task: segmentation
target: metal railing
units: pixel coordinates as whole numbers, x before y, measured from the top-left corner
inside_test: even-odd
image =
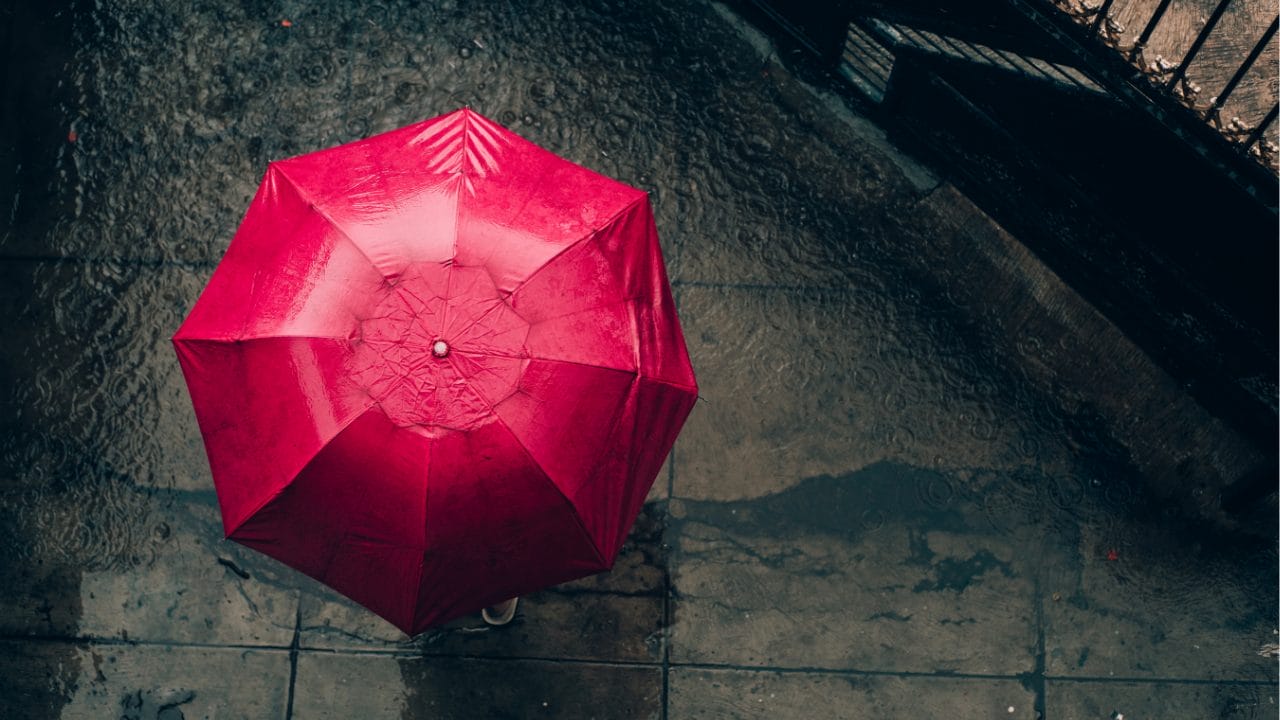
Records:
[[[1251,8],[1236,0],[1219,0],[1206,18],[1197,12],[1199,3],[1182,3],[1178,8],[1179,20],[1186,21],[1188,9],[1204,20],[1188,46],[1183,44],[1190,34],[1177,27],[1164,39],[1162,51],[1152,50],[1152,40],[1165,25],[1172,25],[1173,0],[1132,0],[1117,7],[1117,0],[1051,0],[1054,5],[1092,33],[1099,41],[1117,51],[1160,92],[1166,93],[1220,132],[1238,150],[1276,173],[1279,148],[1273,133],[1278,113],[1274,56],[1271,63],[1258,63],[1276,36],[1280,16],[1275,17],[1240,60],[1238,54],[1217,52],[1214,61],[1204,62],[1206,46],[1221,50],[1237,41],[1235,37],[1225,41],[1221,21],[1233,10],[1257,30],[1262,25],[1255,20],[1262,6]],[[1252,72],[1254,82],[1250,86],[1252,97],[1240,98],[1239,90]],[[1235,99],[1235,112],[1224,119],[1224,110]],[[1205,99],[1204,87],[1219,87],[1217,93]],[[1171,59],[1165,54],[1181,52],[1181,58]]]

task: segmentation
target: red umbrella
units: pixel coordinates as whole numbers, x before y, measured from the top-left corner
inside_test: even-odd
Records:
[[[273,163],[226,254],[174,340],[208,453],[227,537],[299,569],[367,607],[410,634],[499,601],[610,568],[697,395],[696,384],[672,301],[647,194],[558,158],[467,108],[358,142]]]

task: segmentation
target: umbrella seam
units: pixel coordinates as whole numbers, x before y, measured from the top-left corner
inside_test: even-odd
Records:
[[[427,532],[426,528],[428,518],[427,507],[430,500],[430,472],[435,442],[433,438],[427,445],[427,456],[422,476],[423,488],[423,512],[421,525],[422,533],[422,551],[419,556],[419,565],[417,578],[414,584],[415,592],[412,610],[410,614],[410,624],[409,629],[411,636],[417,630],[419,617],[419,601],[422,596],[423,589],[422,585],[425,575],[425,569],[427,549]]]
[[[334,219],[294,178],[290,177],[279,161],[271,164],[274,169],[291,185],[302,199],[307,202],[311,209],[329,225],[333,228],[365,258],[379,275],[385,279],[387,278],[378,265],[354,239],[347,230]]]
[[[569,360],[535,357],[529,359],[547,363],[556,363],[596,369],[624,374],[635,377],[641,377],[640,369],[632,369],[617,368]]]
[[[683,390],[696,390],[696,388],[686,388],[677,386],[671,383],[647,377],[637,372],[634,376],[632,384],[628,391],[628,396],[638,391],[641,383],[647,382],[670,386]],[[603,464],[602,462],[594,466],[588,480],[580,487],[584,488],[600,480],[603,475],[601,471]],[[621,414],[615,416],[613,423],[606,438],[610,440],[614,439],[622,420]],[[625,537],[615,539],[619,546],[625,541]]]
[[[533,322],[529,322],[528,319],[515,308],[508,303],[508,306],[522,318],[532,326],[586,312],[639,301],[648,299],[640,295],[632,296],[628,295],[616,300],[586,307],[580,308],[557,315],[549,316]]]
[[[545,151],[545,150],[529,142],[507,129],[500,126],[471,109],[467,107],[462,109],[470,116],[474,115],[489,123],[494,125],[497,130],[510,137],[503,138],[503,143],[509,147],[512,143],[512,138],[525,142],[535,149]],[[534,200],[534,194],[529,194],[518,210],[511,217],[520,217],[531,202]],[[456,246],[458,234],[461,226],[455,218],[455,236],[454,257],[456,258],[457,247]],[[542,183],[550,172],[544,167],[538,178],[538,184]],[[462,198],[460,194],[456,206],[457,215],[461,215]],[[475,197],[474,189],[470,196]],[[483,267],[488,271],[487,263]],[[494,287],[498,287],[496,281]]]
[[[190,337],[175,339],[175,343],[202,343],[239,344],[272,340],[306,340],[329,341],[348,343],[348,337],[329,337],[305,334],[296,335],[290,334],[279,334],[277,335],[257,335],[246,337]]]
[[[576,506],[533,455],[523,441],[497,412],[493,405],[477,391],[475,394],[488,406],[496,422],[509,433],[531,464],[538,469],[569,507],[570,514],[574,519],[576,525],[586,540],[587,544],[602,567],[606,565],[601,552],[595,540],[587,530],[579,514]]]
[[[445,301],[441,314],[441,328],[448,327],[451,306],[453,285],[454,280],[460,231],[460,223],[462,219],[462,194],[461,189],[454,189],[454,211],[453,236],[450,256],[447,265],[447,274],[445,284]],[[464,107],[460,112],[462,119],[460,130],[461,151],[460,156],[459,169],[453,174],[458,177],[463,185],[474,194],[467,176],[466,167],[467,126],[469,109]]]
[[[587,480],[579,487],[579,491],[592,484],[599,481],[604,474],[605,460],[602,458],[598,458]],[[624,413],[615,412],[609,431],[605,437],[607,442],[614,439],[623,421]],[[633,375],[624,400],[629,402],[633,400],[640,382],[643,379],[638,370]],[[609,542],[614,544],[617,531],[610,532]]]
[[[636,190],[642,194],[627,204],[607,220],[589,231],[581,237],[568,244],[522,280],[507,296],[512,297],[546,268],[555,263],[556,260],[579,245],[596,237],[602,232],[614,224],[617,220],[643,202],[648,202],[648,194],[643,191]]]
[[[487,320],[492,313],[496,312],[503,306],[523,319],[505,299],[499,296],[497,298],[498,302],[484,312],[479,316],[466,325],[452,332],[451,335],[455,337],[461,336],[483,321]],[[488,273],[487,267],[479,268],[489,275],[491,282],[493,277]],[[442,323],[442,327],[447,327],[447,317]],[[457,264],[451,264],[451,278],[452,276],[452,269]]]
[[[660,378],[652,377],[639,372],[639,376],[646,381],[663,385],[676,389],[691,391],[696,393],[699,388],[695,385],[688,385]]]
[[[321,446],[293,476],[266,499],[260,503],[241,520],[230,532],[226,533],[225,538],[234,539],[233,535],[237,532],[251,519],[270,503],[275,500],[294,484],[298,477],[316,458],[336,437],[347,430],[353,423],[367,412],[373,408],[371,406],[363,408],[358,412],[353,413],[351,417],[340,423],[337,431],[327,440]]]

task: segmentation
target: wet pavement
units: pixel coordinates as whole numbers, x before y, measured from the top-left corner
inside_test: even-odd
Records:
[[[1241,517],[1219,510],[1221,488],[1271,460],[1205,412],[1135,347],[938,175],[898,152],[879,130],[828,92],[795,79],[765,40],[721,5],[697,2],[480,4],[389,2],[358,8],[346,3],[107,2],[64,9],[11,9],[3,103],[6,221],[0,243],[0,308],[6,341],[0,349],[0,584],[0,718],[356,717],[1275,718],[1277,662],[1257,653],[1276,638],[1277,559],[1273,503]],[[449,111],[466,104],[565,157],[650,191],[702,396],[612,572],[526,597],[514,624],[493,630],[471,617],[413,639],[299,573],[223,539],[207,461],[169,340],[223,253],[269,159],[315,150]]]

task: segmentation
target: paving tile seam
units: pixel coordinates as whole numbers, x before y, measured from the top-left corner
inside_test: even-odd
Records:
[[[1046,639],[1044,609],[1044,596],[1040,578],[1036,577],[1034,584],[1033,592],[1034,598],[1034,619],[1036,634],[1035,667],[1031,676],[1031,688],[1034,693],[1034,708],[1039,718],[1047,717],[1047,689],[1045,677],[1047,667],[1046,660]]]
[[[1280,687],[1280,677],[1268,680],[1222,679],[1145,677],[1129,677],[1109,676],[1101,677],[1079,676],[1061,676],[1045,675],[1046,682],[1069,683],[1155,684],[1164,685],[1219,686],[1257,687],[1262,686]]]
[[[206,643],[179,641],[124,639],[116,637],[86,636],[24,635],[0,635],[0,644],[47,644],[99,646],[195,649],[248,651],[259,651],[275,653],[287,653],[291,650],[289,645],[222,643]]]
[[[793,666],[742,665],[727,663],[704,663],[671,661],[669,668],[721,672],[738,672],[805,675],[886,677],[970,680],[990,680],[1024,682],[1032,678],[1032,673],[1012,674],[875,670]],[[297,650],[298,655],[313,655],[386,656],[407,659],[452,659],[491,662],[525,662],[564,665],[662,670],[663,663],[657,662],[528,656],[491,656],[469,653],[425,653],[408,648],[322,648],[299,646]],[[268,645],[177,642],[85,636],[48,636],[0,635],[0,644],[10,645],[33,644],[52,644],[266,652],[286,654],[295,650],[291,645]],[[1045,682],[1085,684],[1090,683],[1119,684],[1266,687],[1280,686],[1280,678],[1270,680],[1116,676],[1058,676],[1045,674]]]
[[[660,714],[661,720],[669,720],[670,674],[670,659],[673,587],[671,579],[671,562],[669,554],[662,564],[662,580],[663,584],[662,607]],[[662,506],[662,514],[663,520],[660,547],[668,547],[666,540],[666,531],[671,525],[671,499],[674,495],[678,442],[670,449],[667,464],[667,497]],[[682,288],[675,287],[672,294],[677,318],[679,317],[683,296]]]
[[[630,598],[659,598],[665,593],[661,589],[638,591],[618,591],[589,588],[553,588],[542,591],[546,594],[569,598],[580,597],[607,597]]]
[[[676,668],[730,672],[750,672],[805,675],[856,676],[974,680],[996,680],[1021,682],[1034,681],[1035,673],[1012,674],[905,671],[773,666],[749,666],[724,663],[692,663],[672,662],[671,667]],[[1154,684],[1208,686],[1275,686],[1280,684],[1280,678],[1269,680],[1182,678],[1116,677],[1064,677],[1045,675],[1044,680],[1048,682],[1139,684]]]
[[[917,678],[971,680],[1010,680],[1017,683],[1027,683],[1036,681],[1036,673],[1005,674],[997,673],[928,673],[916,670],[875,670],[841,669],[837,667],[793,667],[770,665],[734,665],[727,662],[672,662],[671,666],[694,670],[724,671],[724,673],[769,673],[789,675],[885,676],[883,678]],[[1140,684],[1189,685],[1232,685],[1236,687],[1273,687],[1280,684],[1280,678],[1273,680],[1261,680],[1185,678],[1133,678],[1117,676],[1097,678],[1044,675],[1045,682]]]
[[[739,665],[727,663],[684,662],[674,661],[670,664],[673,669],[686,669],[716,672],[743,672],[794,675],[879,677],[971,680],[995,680],[1025,683],[1031,679],[1032,673],[1010,674],[877,670],[846,668],[828,668],[812,666],[791,666]]]
[[[556,658],[552,657],[511,655],[507,656],[485,655],[470,653],[425,653],[420,651],[404,650],[354,649],[312,650],[310,654],[344,655],[357,656],[387,656],[402,659],[414,659],[427,661],[439,659],[492,662],[496,663],[519,662],[589,667],[661,670],[661,664],[657,662],[572,658]]]
[[[414,648],[331,648],[284,645],[229,644],[129,639],[87,636],[28,636],[0,635],[0,645],[48,644],[121,647],[167,648],[189,650],[213,650],[250,651],[317,656],[337,655],[358,656],[377,656],[407,659],[452,659],[503,662],[527,662],[584,666],[661,669],[661,663],[657,661],[635,661],[580,658],[508,655],[503,656],[468,653],[425,653]]]
[[[295,609],[295,623],[293,635],[289,648],[290,670],[286,709],[285,720],[291,720],[293,713],[300,643],[302,628],[302,607],[300,602]]]

